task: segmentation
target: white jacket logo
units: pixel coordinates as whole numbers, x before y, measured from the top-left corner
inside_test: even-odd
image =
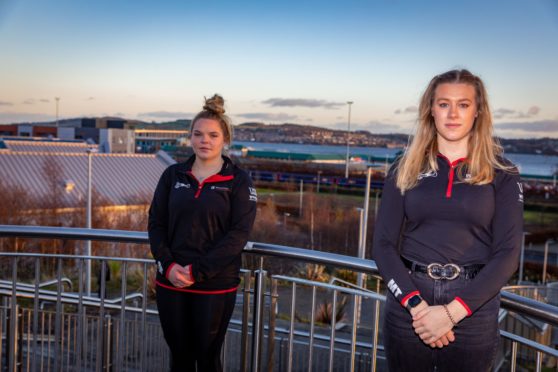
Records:
[[[252,201],[257,202],[257,192],[255,188],[249,187],[249,200]]]
[[[177,181],[174,187],[176,189],[178,189],[182,187],[189,188],[191,187],[190,184],[185,184]]]
[[[387,285],[389,289],[394,295],[396,297],[400,296],[402,293],[402,292],[398,286],[392,278],[388,283]]]
[[[419,173],[417,179],[420,180],[424,178],[431,177],[437,177],[437,172],[433,170],[433,171],[428,172],[424,173]]]

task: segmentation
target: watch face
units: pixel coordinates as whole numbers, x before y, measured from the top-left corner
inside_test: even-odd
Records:
[[[408,301],[408,306],[412,308],[417,307],[415,306],[419,305],[422,300],[422,298],[418,295],[413,295]]]

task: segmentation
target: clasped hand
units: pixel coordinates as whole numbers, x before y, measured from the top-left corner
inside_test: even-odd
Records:
[[[453,325],[442,305],[438,306],[428,306],[423,308],[413,315],[413,328],[422,341],[433,348],[436,347],[441,348],[448,345],[451,342],[455,341],[455,336],[452,330]]]
[[[169,273],[168,278],[172,285],[178,288],[184,288],[193,285],[194,281],[190,273],[190,269],[186,265],[185,267],[178,264],[174,264]]]

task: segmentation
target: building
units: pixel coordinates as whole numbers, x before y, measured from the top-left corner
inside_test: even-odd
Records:
[[[143,153],[154,153],[166,146],[180,145],[182,146],[189,145],[188,134],[188,130],[176,130],[154,129],[135,129],[135,134],[136,152]]]

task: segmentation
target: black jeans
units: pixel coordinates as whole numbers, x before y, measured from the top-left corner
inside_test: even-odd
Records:
[[[171,351],[171,371],[190,372],[218,372],[222,371],[220,355],[229,322],[234,309],[236,298],[236,291],[220,294],[199,294],[175,291],[157,286],[156,290],[159,315],[165,339]]]
[[[385,308],[384,331],[383,335],[389,371],[394,372],[402,372],[406,371],[421,372],[434,371],[438,372],[453,371],[482,372],[491,370],[499,343],[498,312],[500,305],[500,295],[495,296],[470,316],[464,319],[453,329],[456,341],[440,349],[431,347],[423,343],[413,329],[411,316],[390,293],[388,293]],[[426,274],[413,272],[411,276],[422,296],[431,305],[440,305],[449,303],[459,294],[459,290],[467,286],[471,279],[458,278],[452,281],[431,279]]]

